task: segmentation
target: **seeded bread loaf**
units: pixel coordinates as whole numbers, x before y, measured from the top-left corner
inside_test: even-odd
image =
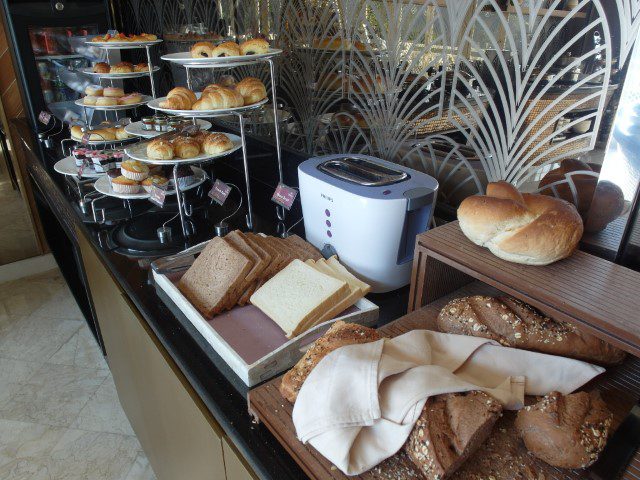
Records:
[[[598,393],[599,392],[578,392],[564,396],[558,392],[552,392],[534,405],[526,407],[517,413],[515,425],[528,450],[534,455],[550,465],[562,468],[586,468],[595,462],[606,445],[612,419],[612,415]]]
[[[356,324],[337,321],[313,344],[295,366],[285,374],[280,385],[279,392],[290,402],[294,404],[298,393],[304,382],[315,366],[327,355],[331,352],[343,346],[347,345],[368,343],[376,341],[381,338],[376,330]]]
[[[613,365],[621,362],[626,355],[623,351],[589,334],[581,332],[569,323],[556,321],[544,315],[532,307],[514,298],[506,296],[497,297],[474,296],[455,299],[448,303],[441,311],[437,319],[438,329],[443,332],[487,338],[494,340],[506,346],[573,358],[605,365]]]
[[[502,407],[499,402],[483,392],[473,391],[469,393],[437,395],[428,399],[404,447],[408,455],[427,480],[443,480],[450,477],[479,447],[489,436],[493,426],[502,413]]]

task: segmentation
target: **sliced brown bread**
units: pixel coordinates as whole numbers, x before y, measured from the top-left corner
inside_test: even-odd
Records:
[[[409,456],[427,480],[443,480],[449,477],[474,453],[490,434],[493,426],[502,412],[502,407],[499,402],[483,392],[473,391],[469,393],[437,395],[428,399],[416,423],[404,448]]]
[[[303,261],[305,261],[309,259],[316,260],[323,258],[322,254],[318,249],[308,242],[297,235],[291,235],[283,239],[283,242],[297,252],[297,258]]]
[[[224,237],[230,244],[253,262],[253,266],[241,283],[238,287],[237,291],[237,295],[230,295],[224,308],[231,309],[238,303],[239,299],[246,290],[260,275],[266,266],[261,258],[241,236],[239,231],[236,230],[229,233]]]
[[[279,388],[280,393],[290,402],[294,404],[298,393],[304,382],[315,366],[327,355],[331,352],[345,345],[360,344],[377,341],[381,338],[376,330],[356,324],[337,321],[312,345],[294,367],[285,374]]]
[[[239,287],[248,273],[253,267],[253,262],[223,238],[215,237],[207,245],[178,283],[178,287],[183,293],[204,316],[211,317],[223,311],[229,297],[235,295]]]
[[[262,285],[263,281],[264,271],[270,267],[272,259],[271,255],[254,240],[247,235],[241,232],[238,232],[241,236],[248,244],[260,257],[264,263],[264,268],[255,280],[245,290],[238,301],[239,305],[243,306],[249,303],[249,300],[252,294]]]
[[[274,237],[268,237],[251,233],[245,235],[256,243],[268,253],[271,257],[271,264],[263,271],[260,281],[264,282],[279,271],[277,269],[283,260],[283,255],[279,248],[276,248],[270,239]]]

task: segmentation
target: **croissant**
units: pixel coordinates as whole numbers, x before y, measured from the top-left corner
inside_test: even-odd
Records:
[[[174,155],[174,150],[173,146],[170,142],[163,140],[158,140],[150,142],[147,146],[147,155],[150,159],[161,160],[169,160],[173,159]]]
[[[203,95],[209,93],[225,87],[219,84],[210,84],[206,86],[202,92]]]
[[[244,100],[244,104],[248,105],[256,103],[266,98],[267,94],[265,85],[258,79],[253,77],[247,77],[238,83],[235,88],[242,96]]]
[[[201,96],[200,100],[193,105],[193,110],[214,110],[236,108],[244,105],[244,100],[242,96],[238,91],[222,87],[220,87]]]
[[[240,48],[238,44],[234,42],[224,42],[213,49],[211,53],[211,57],[227,57],[240,56],[241,54]]]
[[[185,159],[196,157],[200,154],[200,145],[198,141],[194,139],[186,137],[179,137],[173,141],[174,152],[177,157]]]
[[[196,95],[190,90],[184,87],[176,87],[169,92],[165,101],[159,103],[159,107],[164,108],[178,110],[188,110],[192,109],[192,106],[197,99]]]
[[[230,149],[233,148],[233,143],[226,134],[218,133],[211,133],[206,136],[203,143],[203,148],[205,153],[210,155],[221,153]]]

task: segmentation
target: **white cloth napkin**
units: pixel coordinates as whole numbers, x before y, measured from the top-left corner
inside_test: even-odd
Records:
[[[523,407],[524,395],[543,395],[555,390],[567,395],[604,371],[601,367],[566,358],[504,347],[488,339],[440,333],[424,330],[414,330],[393,339],[385,339],[370,343],[343,347],[327,355],[312,371],[299,392],[293,411],[293,420],[298,438],[304,443],[308,442],[347,475],[356,475],[368,470],[397,452],[406,441],[428,397],[436,394],[481,390],[496,398],[509,410]]]

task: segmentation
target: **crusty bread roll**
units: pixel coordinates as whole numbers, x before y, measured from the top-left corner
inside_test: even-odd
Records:
[[[199,101],[195,102],[193,105],[193,110],[214,110],[236,108],[244,105],[244,100],[241,94],[238,91],[222,87],[216,89],[202,95]]]
[[[213,49],[211,53],[211,57],[228,57],[237,56],[241,55],[240,47],[237,43],[233,42],[224,42]]]
[[[238,92],[242,95],[245,105],[250,105],[258,102],[266,98],[267,94],[266,87],[259,79],[252,77],[247,77],[238,83],[235,87]]]
[[[208,58],[212,57],[212,52],[215,47],[212,43],[208,42],[197,42],[191,47],[190,52],[192,58]]]
[[[163,140],[151,141],[147,146],[147,155],[150,159],[161,160],[170,160],[174,158],[174,149],[172,143],[168,141]]]
[[[104,62],[99,62],[95,64],[93,68],[93,72],[98,73],[109,73],[110,71],[110,67],[108,63]]]
[[[206,136],[203,141],[202,146],[205,153],[212,155],[224,152],[233,148],[233,143],[226,134],[219,133],[211,133]]]
[[[113,106],[118,105],[118,98],[114,97],[97,97],[95,104],[97,106]]]
[[[201,150],[200,145],[197,140],[186,137],[179,137],[173,141],[174,155],[180,158],[184,159],[193,158],[199,155]]]
[[[168,92],[166,100],[160,103],[159,106],[163,108],[178,110],[191,110],[193,105],[197,99],[196,95],[190,90],[184,87],[176,87]]]
[[[90,95],[86,95],[88,96],[83,97],[83,104],[86,105],[96,105],[96,103],[99,97]]]
[[[550,465],[562,468],[585,468],[593,464],[598,458],[605,446],[609,435],[613,416],[597,391],[589,392],[578,392],[564,396],[558,392],[551,392],[536,404],[525,408],[519,411],[515,421],[515,425],[529,452]]]
[[[488,184],[486,196],[478,195],[466,198],[459,207],[457,213],[462,231],[475,244],[486,247],[495,255],[507,261],[532,265],[546,265],[570,256],[576,248],[583,233],[582,219],[573,205],[563,200],[542,195],[522,194],[509,183],[502,181]]]
[[[586,217],[585,226],[585,231],[590,232],[598,232],[604,230],[608,224],[619,217],[624,210],[625,205],[624,194],[622,190],[618,185],[606,180],[600,180],[597,185]]]
[[[103,95],[103,87],[102,87],[98,85],[87,85],[85,89],[85,94],[91,96],[99,96]]]
[[[620,364],[625,357],[625,352],[594,336],[579,330],[569,323],[557,321],[546,316],[527,304],[509,296],[492,297],[476,295],[478,296],[463,297],[452,300],[442,309],[437,318],[437,326],[441,332],[486,338],[496,341],[505,346],[572,358],[605,365]]]
[[[139,63],[134,66],[134,72],[145,72],[149,71],[149,65],[146,63]]]
[[[133,67],[131,63],[127,62],[121,62],[111,67],[110,73],[129,73],[133,72]]]
[[[123,89],[118,87],[105,87],[103,91],[103,95],[106,97],[110,97],[117,98],[124,96],[125,94]]]
[[[262,54],[267,53],[269,47],[269,43],[265,39],[259,38],[248,40],[239,45],[241,54],[244,55],[249,55]]]

